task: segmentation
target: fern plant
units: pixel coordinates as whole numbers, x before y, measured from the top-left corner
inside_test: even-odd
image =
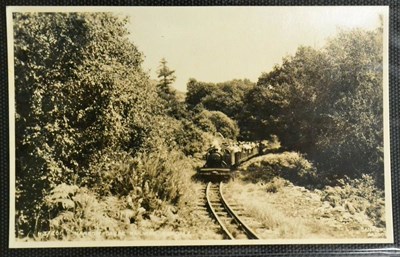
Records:
[[[47,239],[71,240],[84,237],[93,239],[110,238],[116,237],[123,226],[122,220],[120,213],[123,208],[123,201],[113,198],[99,199],[95,193],[86,188],[80,188],[74,185],[67,185],[63,183],[53,189],[50,194],[45,200],[46,204],[50,210],[49,225],[50,230]],[[113,212],[110,210],[114,208]]]

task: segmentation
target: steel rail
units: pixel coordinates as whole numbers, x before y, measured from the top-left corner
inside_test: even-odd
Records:
[[[212,214],[219,224],[223,232],[228,238],[232,240],[235,239],[225,226],[217,214],[213,206],[212,205],[210,198],[209,191],[210,193],[211,182],[209,182],[206,188],[206,194],[207,206],[209,210],[210,210]]]
[[[254,231],[243,222],[236,213],[230,206],[225,199],[223,194],[222,191],[223,184],[221,181],[219,187],[219,192],[221,197],[222,203],[224,207],[228,212],[236,221],[243,231],[245,232],[249,239],[259,239],[259,238]]]

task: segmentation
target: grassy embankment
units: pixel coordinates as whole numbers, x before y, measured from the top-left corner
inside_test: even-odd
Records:
[[[308,239],[313,238],[317,239],[326,238],[379,238],[385,236],[385,217],[383,192],[377,189],[373,184],[371,177],[365,176],[361,179],[340,181],[340,185],[334,187],[317,185],[316,172],[311,164],[298,153],[290,152],[286,152],[279,154],[268,154],[251,160],[242,165],[240,176],[234,181],[227,184],[225,191],[230,193],[233,200],[244,207],[245,213],[261,223],[263,228],[256,230],[263,239]]]

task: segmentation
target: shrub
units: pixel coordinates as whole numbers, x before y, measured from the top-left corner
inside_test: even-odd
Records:
[[[121,235],[118,231],[123,231],[124,221],[124,213],[130,212],[132,216],[137,213],[129,209],[128,203],[122,199],[118,199],[114,197],[109,197],[101,198],[92,191],[86,188],[80,188],[74,185],[69,185],[62,183],[54,188],[44,200],[49,214],[49,230],[41,233],[40,240],[50,240],[54,239],[63,240],[73,240],[79,238],[104,239],[114,239]]]
[[[279,177],[275,177],[271,180],[273,181],[268,182],[265,187],[266,191],[270,193],[276,193],[282,189],[283,187],[288,185],[288,182],[285,180]]]
[[[123,150],[132,153],[139,151],[149,136],[155,115],[163,112],[163,108],[159,103],[155,86],[150,85],[148,77],[141,69],[143,55],[128,39],[127,20],[108,13],[15,13],[13,17],[15,45],[15,68],[16,130],[16,186],[18,193],[16,197],[16,219],[19,223],[17,231],[25,235],[34,233],[42,220],[43,202],[48,193],[63,183],[69,184],[86,185],[98,179],[91,177],[89,160],[97,162],[96,157],[98,152]]]
[[[191,155],[193,156],[197,153],[201,153],[207,150],[207,146],[211,143],[209,138],[207,137],[207,133],[203,131],[195,125],[189,120],[183,120],[181,129],[176,133],[176,137],[177,144],[182,151],[187,155]]]
[[[265,181],[269,182],[271,180],[276,176],[280,176],[296,184],[301,185],[312,185],[315,183],[316,175],[316,171],[313,165],[300,154],[295,152],[286,152],[279,154],[270,154],[250,160],[243,168],[248,171],[247,176],[249,180],[256,181]]]
[[[62,183],[54,188],[44,200],[45,206],[44,211],[49,213],[48,221],[44,216],[44,223],[50,231],[40,240],[71,240],[84,237],[94,239],[117,239],[124,236],[125,226],[130,223],[140,224],[145,220],[151,221],[151,226],[145,228],[156,230],[164,226],[178,227],[181,218],[179,214],[179,206],[184,205],[190,200],[190,194],[184,194],[190,191],[190,181],[193,174],[193,163],[179,151],[161,151],[150,154],[141,154],[136,157],[131,157],[126,153],[103,154],[104,158],[99,165],[90,167],[94,169],[102,169],[94,176],[99,178],[92,190]],[[42,226],[39,230],[48,231]]]
[[[239,129],[237,123],[222,112],[218,111],[212,111],[204,110],[198,114],[194,119],[195,124],[200,128],[206,132],[216,133],[217,132],[221,133],[225,138],[235,139],[239,134]]]
[[[376,187],[374,179],[369,175],[364,175],[359,179],[351,179],[348,177],[339,180],[340,186],[333,187],[329,186],[323,191],[322,200],[327,201],[334,207],[338,206],[342,206],[347,209],[350,213],[354,214],[354,212],[364,212],[377,227],[385,227],[386,224],[385,219],[385,211],[384,192]]]
[[[187,157],[181,152],[177,150],[169,150],[161,145],[159,150],[152,153],[141,153],[134,157],[126,152],[105,152],[99,153],[99,163],[94,163],[91,168],[94,177],[100,179],[93,184],[96,191],[101,195],[130,196],[133,202],[138,204],[137,208],[144,208],[148,214],[161,208],[163,203],[170,203],[175,204],[179,203],[181,197],[190,185],[190,179],[193,174],[194,170],[191,159]]]
[[[89,168],[91,176],[88,185],[102,196],[111,195],[116,195],[120,196],[127,195],[133,190],[132,181],[136,173],[136,167],[138,163],[138,159],[128,152],[120,151],[114,151],[110,148],[108,148],[97,152],[90,161],[91,165]]]

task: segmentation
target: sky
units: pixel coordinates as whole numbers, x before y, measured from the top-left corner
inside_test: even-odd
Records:
[[[274,65],[281,63],[283,57],[294,54],[300,45],[316,47],[322,47],[325,43],[327,38],[332,37],[336,34],[339,28],[346,29],[358,27],[369,29],[373,29],[379,26],[379,14],[387,15],[389,10],[385,7],[370,6],[356,7],[351,7],[128,7],[121,13],[130,16],[129,28],[131,40],[145,56],[143,66],[149,73],[151,78],[156,79],[158,67],[162,58],[167,60],[169,68],[175,71],[176,79],[173,86],[180,91],[186,91],[186,85],[190,78],[206,82],[222,82],[234,79],[242,79],[247,78],[255,82],[262,73],[271,71]]]

